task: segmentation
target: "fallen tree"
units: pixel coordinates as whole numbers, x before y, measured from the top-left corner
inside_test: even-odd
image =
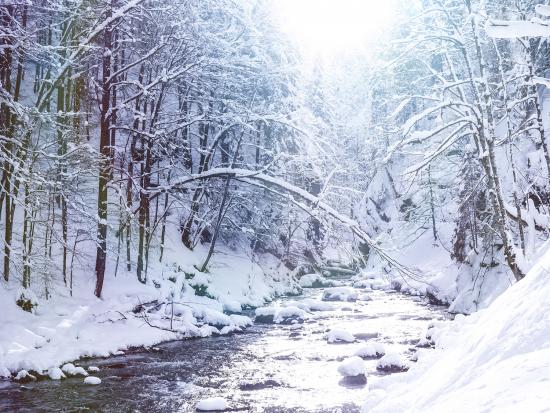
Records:
[[[418,273],[402,264],[390,255],[368,235],[367,231],[362,228],[358,222],[342,214],[318,197],[297,186],[278,178],[266,174],[265,170],[252,171],[247,169],[231,168],[214,168],[203,173],[193,174],[175,181],[168,185],[158,186],[146,190],[152,199],[163,193],[179,189],[194,182],[220,178],[233,180],[262,188],[285,198],[301,209],[312,215],[316,215],[319,211],[335,219],[345,226],[381,258],[398,271],[401,275],[405,275],[417,281],[422,282]]]

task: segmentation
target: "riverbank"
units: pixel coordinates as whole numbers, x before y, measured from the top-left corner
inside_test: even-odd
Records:
[[[247,317],[225,314],[240,311],[244,307],[260,306],[280,295],[299,291],[289,272],[269,256],[260,257],[255,262],[245,255],[238,256],[227,250],[219,252],[212,263],[209,273],[198,273],[193,265],[198,261],[202,251],[178,257],[178,261],[187,265],[157,265],[150,269],[150,282],[145,285],[135,282],[135,274],[118,271],[117,277],[109,273],[101,300],[93,295],[93,279],[87,273],[90,269],[83,268],[74,280],[78,284],[74,296],[70,296],[68,289],[62,285],[51,286],[54,293],[48,300],[38,300],[35,295],[30,297],[35,305],[31,312],[25,312],[16,303],[21,291],[0,286],[0,300],[3,304],[0,318],[0,377],[14,377],[21,369],[47,374],[48,370],[84,357],[105,357],[133,347],[148,347],[167,341],[190,337],[204,337],[216,334],[227,334],[251,323]]]

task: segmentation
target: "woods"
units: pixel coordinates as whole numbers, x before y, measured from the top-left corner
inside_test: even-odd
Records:
[[[463,1],[426,1],[420,14],[412,10],[400,17],[408,23],[393,29],[392,35],[400,40],[379,54],[387,62],[383,68],[357,58],[352,66],[357,75],[343,79],[314,64],[312,83],[304,77],[298,53],[279,30],[267,2],[130,1],[74,2],[48,0],[30,5],[23,2],[2,6],[2,191],[3,273],[5,282],[38,285],[47,298],[55,278],[70,289],[74,267],[95,257],[96,296],[101,297],[106,272],[134,271],[139,282],[147,283],[151,260],[163,260],[167,229],[177,227],[183,247],[193,250],[199,244],[210,246],[198,271],[205,272],[218,243],[251,246],[254,251],[272,253],[293,270],[306,259],[318,266],[341,217],[356,222],[362,234],[354,241],[347,236],[339,239],[358,252],[364,241],[400,272],[406,267],[393,258],[387,233],[401,225],[415,233],[431,231],[434,243],[444,243],[454,261],[474,271],[506,264],[517,281],[523,278],[537,238],[546,236],[550,157],[545,133],[544,82],[548,46],[542,37],[524,37],[513,40],[489,37],[485,28],[498,20],[526,20],[537,15],[533,4]],[[207,175],[218,168],[256,171],[306,191],[306,205],[288,204],[290,186],[254,185],[227,173]],[[366,100],[349,93],[355,88],[370,97]],[[336,212],[326,214],[317,202],[325,203]],[[446,234],[449,223],[453,226],[451,240]],[[393,241],[403,242],[406,235],[400,234]]]
[[[69,261],[87,259],[95,248],[96,296],[101,296],[107,264],[116,261],[115,270],[123,263],[128,271],[134,270],[139,282],[146,283],[151,249],[162,250],[167,225],[180,225],[182,243],[191,250],[199,242],[211,242],[211,255],[221,231],[226,235],[263,212],[257,197],[246,192],[229,179],[202,182],[196,188],[177,188],[151,200],[150,192],[177,179],[218,166],[281,171],[299,154],[298,134],[291,118],[298,108],[293,107],[295,66],[288,51],[269,48],[267,42],[275,30],[258,4],[231,2],[151,2],[114,0],[103,2],[37,2],[30,8],[25,2],[2,7],[2,147],[3,169],[2,184],[4,263],[5,282],[14,269],[26,288],[31,282],[41,284],[47,293],[51,277],[60,277],[67,286]],[[285,207],[275,205],[271,215]],[[90,201],[97,196],[97,209]],[[206,271],[209,257],[200,270]]]

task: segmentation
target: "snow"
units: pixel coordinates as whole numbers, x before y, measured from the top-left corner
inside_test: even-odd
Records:
[[[385,349],[383,343],[373,342],[369,342],[356,350],[353,355],[365,358],[369,358],[380,357],[385,355]]]
[[[196,406],[196,411],[223,411],[228,408],[228,404],[226,400],[220,397],[212,397],[214,398],[209,398],[199,401]]]
[[[352,301],[356,301],[358,297],[358,293],[352,288],[348,287],[335,287],[333,288],[328,288],[324,290],[322,298],[325,301],[346,301],[350,302]]]
[[[89,366],[88,369],[88,371],[93,372],[98,372],[99,370],[100,369],[96,366]]]
[[[282,304],[283,306],[288,307],[286,306],[296,307],[308,312],[323,311],[331,311],[335,309],[335,307],[332,303],[317,300],[308,298],[306,298],[299,301],[289,301]]]
[[[377,369],[382,370],[390,370],[394,369],[403,370],[408,368],[408,364],[402,355],[396,352],[388,352],[383,357],[378,360],[377,365]]]
[[[550,26],[534,21],[513,21],[491,20],[487,24],[485,28],[488,35],[494,38],[509,38],[532,37],[550,37]]]
[[[224,309],[240,310],[244,306],[260,307],[280,294],[297,292],[299,288],[285,268],[271,255],[257,257],[254,262],[245,254],[229,253],[222,245],[212,261],[208,273],[198,273],[194,267],[201,262],[207,247],[198,246],[194,252],[182,251],[177,228],[170,228],[166,235],[164,265],[153,259],[150,271],[156,277],[151,284],[143,285],[135,281],[135,273],[119,271],[116,277],[107,271],[102,300],[93,295],[94,281],[87,267],[75,268],[74,296],[70,297],[63,285],[55,285],[55,292],[49,300],[38,301],[32,291],[0,285],[0,302],[4,303],[0,317],[0,376],[12,377],[22,370],[44,374],[53,368],[59,368],[83,357],[105,357],[122,353],[130,347],[149,347],[165,341],[194,337],[204,337],[214,334],[227,334],[241,330],[252,323],[251,318],[238,314],[224,314]],[[24,311],[14,303],[21,292],[38,304],[32,314]],[[138,305],[151,302],[164,303],[153,312],[132,312]],[[208,296],[198,296],[193,285],[200,285],[207,289]],[[193,279],[186,279],[185,274],[194,274]],[[167,331],[173,318],[173,331]],[[82,376],[86,373],[75,367]],[[306,314],[302,309],[299,316]]]
[[[547,382],[550,372],[550,286],[547,279],[550,272],[550,250],[546,244],[544,253],[523,280],[514,285],[501,295],[487,308],[467,317],[458,317],[453,321],[437,323],[429,332],[436,345],[436,350],[427,350],[420,354],[418,363],[407,373],[398,377],[391,377],[376,383],[376,395],[372,391],[363,411],[374,412],[400,411],[410,409],[426,412],[448,411],[449,406],[460,406],[461,411],[481,411],[534,412],[543,411],[550,406],[550,395]]]
[[[71,363],[65,363],[61,368],[61,369],[65,374],[73,376],[77,375],[88,376],[88,374],[84,368],[79,366],[75,368],[75,365]]]
[[[550,17],[550,6],[546,5],[539,4],[535,6],[535,12],[539,14],[546,17]]]
[[[277,324],[285,322],[290,319],[297,320],[302,320],[306,318],[308,314],[304,310],[297,307],[291,306],[286,307],[269,307],[257,308],[255,311],[256,319],[261,318],[263,319],[268,318],[272,318],[272,322]]]
[[[89,376],[84,379],[84,384],[93,385],[97,385],[101,384],[101,379],[97,377],[93,376]]]
[[[61,379],[66,377],[62,370],[60,368],[56,367],[51,367],[53,368],[48,369],[48,376],[53,380],[61,380]]]
[[[333,329],[329,331],[327,335],[327,339],[328,343],[338,343],[340,342],[351,343],[355,342],[356,339],[355,339],[354,335],[347,331],[342,329]]]
[[[33,381],[36,380],[36,377],[28,372],[27,370],[22,370],[18,372],[14,379],[17,381],[29,380]]]
[[[322,275],[313,273],[314,274],[306,274],[301,277],[299,281],[299,285],[303,288],[314,288],[329,287],[333,287],[340,286],[341,282],[335,280],[331,280],[324,277]]]
[[[365,375],[366,371],[366,367],[365,363],[362,358],[357,356],[353,356],[345,359],[338,367],[338,372],[342,375],[346,377],[353,376]]]

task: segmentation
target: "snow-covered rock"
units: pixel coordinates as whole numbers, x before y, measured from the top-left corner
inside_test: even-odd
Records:
[[[375,342],[371,342],[362,346],[355,351],[353,355],[363,358],[379,358],[385,355],[385,349],[382,343]]]
[[[360,301],[371,301],[373,300],[371,296],[367,294],[360,294],[357,296],[357,300]]]
[[[80,375],[84,376],[88,376],[88,374],[85,369],[79,366],[75,367],[73,363],[67,363],[61,367],[62,371],[66,374],[71,376]]]
[[[97,377],[93,376],[89,376],[84,379],[84,384],[93,385],[97,385],[101,384],[101,379]]]
[[[61,379],[66,377],[62,370],[58,367],[53,367],[49,369],[48,368],[48,373],[47,373],[50,378],[50,379],[55,380],[61,380]]]
[[[365,375],[366,371],[366,367],[365,363],[362,358],[357,356],[353,356],[345,359],[338,367],[338,372],[342,375],[346,377],[350,376],[354,376]]]
[[[314,288],[335,287],[343,285],[341,282],[334,280],[330,280],[319,274],[311,273],[313,274],[306,274],[301,277],[299,281],[299,285],[303,288]]]
[[[22,383],[28,383],[26,382],[36,381],[37,379],[34,375],[30,374],[27,370],[22,370],[17,373],[17,374],[14,379],[14,380],[18,381]]]
[[[371,287],[371,280],[367,280],[362,279],[358,280],[355,280],[352,285],[353,285],[354,288],[363,289],[369,291],[367,290],[372,290]]]
[[[301,309],[307,312],[324,311],[331,311],[335,309],[334,305],[328,302],[307,298],[297,301],[289,301],[282,304],[285,307],[296,307]]]
[[[333,329],[329,331],[327,335],[327,339],[328,343],[352,343],[356,340],[353,334],[345,330],[339,329]]]
[[[377,370],[387,372],[400,372],[407,371],[409,368],[408,362],[406,360],[401,354],[394,352],[386,353],[383,357],[378,360],[377,366]]]
[[[88,371],[93,372],[98,372],[99,370],[100,369],[96,366],[89,366],[88,369]]]
[[[325,301],[345,301],[352,302],[357,300],[358,295],[356,291],[352,288],[348,287],[335,287],[326,289],[323,293],[322,299]]]
[[[260,323],[291,324],[302,322],[307,317],[307,313],[305,310],[292,306],[286,307],[267,307],[257,308],[255,311],[255,322]]]
[[[226,400],[220,397],[214,397],[210,398],[204,399],[197,403],[196,408],[197,411],[223,411],[228,408],[228,404]]]

